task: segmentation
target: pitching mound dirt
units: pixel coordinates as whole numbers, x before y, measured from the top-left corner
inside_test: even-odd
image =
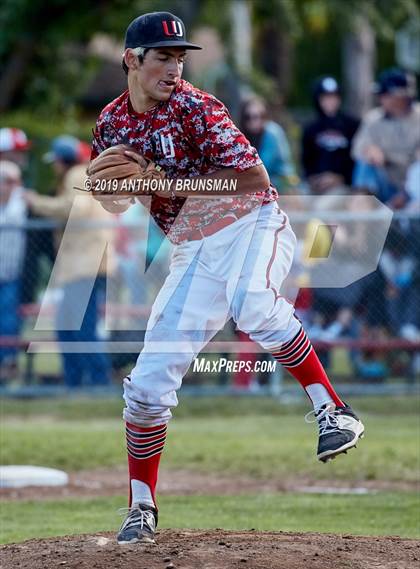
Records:
[[[232,532],[221,530],[201,531],[161,530],[158,536],[158,543],[154,545],[117,546],[113,534],[84,535],[38,540],[32,540],[19,544],[6,545],[1,548],[1,568],[38,569],[55,569],[63,567],[69,569],[279,569],[366,569],[418,569],[420,558],[420,541],[388,537],[357,537],[345,535],[311,534],[297,534],[278,532]]]

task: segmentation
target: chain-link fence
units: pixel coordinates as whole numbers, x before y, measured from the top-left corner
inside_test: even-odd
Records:
[[[0,379],[4,390],[18,391],[29,386],[35,390],[51,386],[76,388],[85,387],[119,387],[122,377],[130,371],[142,346],[147,321],[152,304],[168,273],[172,248],[142,206],[136,205],[123,214],[106,221],[91,220],[65,224],[51,219],[27,217],[0,224]],[[296,310],[330,375],[336,380],[379,393],[384,385],[406,386],[417,382],[420,366],[420,267],[419,262],[420,222],[417,214],[401,212],[395,214],[368,196],[328,196],[316,199],[307,196],[281,199],[281,205],[288,213],[298,240],[293,267],[281,293],[295,303]],[[258,393],[279,392],[288,386],[288,378],[270,364],[270,357],[229,321],[205,350],[209,361],[218,363],[207,368],[203,363],[190,369],[184,384],[201,392],[232,389]],[[233,364],[246,360],[247,366]]]

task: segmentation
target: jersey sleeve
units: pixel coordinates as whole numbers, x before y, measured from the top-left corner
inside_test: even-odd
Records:
[[[112,137],[115,134],[116,130],[109,118],[109,116],[105,113],[106,107],[100,115],[97,120],[95,127],[92,131],[93,137],[92,136],[91,155],[91,160],[97,157],[101,152],[116,144]]]
[[[101,122],[99,117],[94,129],[92,129],[92,135],[91,154],[90,159],[92,160],[96,158],[101,152],[107,148],[103,139],[101,132]]]
[[[233,168],[239,172],[249,169],[262,163],[257,151],[233,122],[225,106],[215,98],[209,98],[196,105],[188,114],[184,120],[184,130],[189,139],[190,143],[197,147],[205,158],[216,168]]]

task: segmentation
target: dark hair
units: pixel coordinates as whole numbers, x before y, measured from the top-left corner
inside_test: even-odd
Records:
[[[241,102],[240,111],[240,121],[239,121],[241,129],[246,129],[246,116],[248,112],[249,107],[253,105],[260,105],[264,110],[264,115],[267,116],[267,105],[264,99],[258,96],[254,95],[245,99]]]
[[[138,55],[139,62],[142,64],[144,60],[144,57],[149,50],[151,48],[145,48],[143,54],[144,55]],[[122,63],[122,67],[126,75],[128,75],[128,67],[125,62],[123,57]]]

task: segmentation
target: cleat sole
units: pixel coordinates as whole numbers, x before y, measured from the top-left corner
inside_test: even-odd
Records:
[[[117,540],[118,545],[128,545],[140,543],[141,544],[154,544],[156,543],[154,539],[148,538],[143,538],[141,539],[135,538],[129,541],[123,541]]]
[[[332,451],[326,451],[317,456],[318,460],[324,463],[328,462],[328,460],[332,460],[336,458],[339,454],[347,454],[347,451],[357,447],[358,440],[364,438],[364,426],[360,421],[360,432],[356,434],[353,440],[339,448]]]

